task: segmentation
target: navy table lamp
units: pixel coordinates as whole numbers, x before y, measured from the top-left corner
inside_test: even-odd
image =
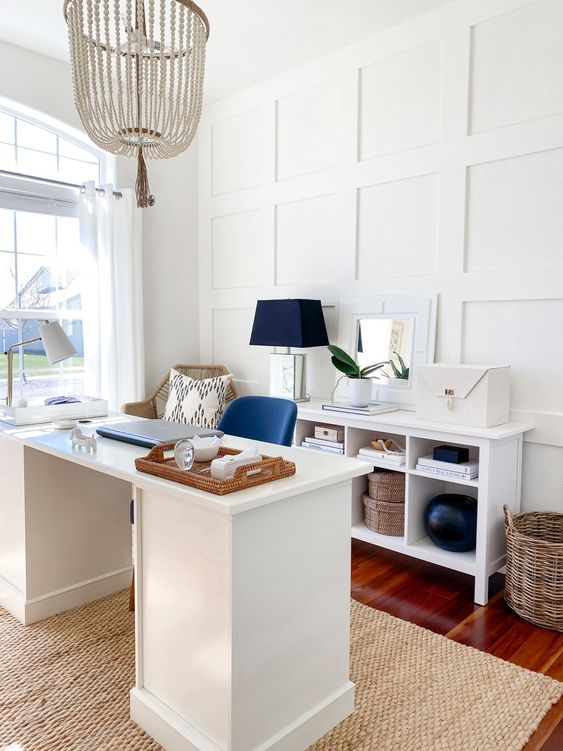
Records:
[[[308,401],[306,386],[306,353],[296,354],[291,352],[291,347],[304,348],[329,345],[324,317],[320,300],[298,299],[277,299],[275,300],[258,300],[250,341],[250,345],[282,347],[287,351],[283,353],[272,352],[270,356],[270,395],[299,401]]]

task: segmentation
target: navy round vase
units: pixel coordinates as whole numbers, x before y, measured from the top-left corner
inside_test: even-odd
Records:
[[[476,546],[477,504],[476,499],[465,495],[455,494],[442,494],[435,497],[428,503],[424,517],[425,530],[434,544],[445,550],[455,552],[464,552],[474,550]]]

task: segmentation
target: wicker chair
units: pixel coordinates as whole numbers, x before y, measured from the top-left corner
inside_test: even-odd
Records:
[[[123,413],[149,419],[162,418],[169,393],[170,374],[168,373],[153,394],[143,401],[127,403],[120,408]],[[174,369],[197,380],[229,374],[229,370],[225,366],[219,365],[192,365],[180,364],[172,366]],[[235,399],[237,394],[232,382],[227,389],[227,404]]]
[[[162,418],[169,393],[170,372],[168,373],[153,394],[143,401],[127,403],[121,406],[121,411],[126,414],[151,419]],[[225,366],[219,365],[192,365],[181,364],[172,366],[174,369],[194,379],[202,379],[215,377],[228,374],[229,370]],[[236,391],[232,383],[228,387],[226,402],[229,403],[238,397]],[[134,576],[130,592],[129,610],[134,610],[135,603],[134,598]]]

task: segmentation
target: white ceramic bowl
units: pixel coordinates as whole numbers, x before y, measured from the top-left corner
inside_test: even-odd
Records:
[[[210,447],[194,448],[194,460],[197,462],[204,462],[211,461],[217,457],[219,450],[219,445],[215,445]]]

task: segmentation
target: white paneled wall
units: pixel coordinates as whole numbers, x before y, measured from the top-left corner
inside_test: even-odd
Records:
[[[268,392],[268,348],[248,347],[256,298],[297,297],[322,298],[331,338],[336,339],[338,300],[358,296],[433,290],[439,293],[437,358],[441,360],[512,364],[513,417],[534,420],[537,429],[528,435],[524,456],[524,505],[528,508],[563,508],[563,354],[563,96],[562,0],[457,0],[436,11],[207,107],[200,132],[200,321],[202,359],[226,363],[234,372],[243,392]],[[309,391],[326,397],[335,381],[327,351],[310,350]]]
[[[336,281],[336,195],[331,194],[278,204],[276,208],[276,284],[283,285]]]
[[[390,56],[360,69],[360,159],[365,160],[430,144],[440,141],[442,132],[443,44],[440,39]]]
[[[434,173],[360,188],[358,192],[359,201],[358,212],[358,263],[357,280],[398,276],[435,274],[437,269],[438,229],[438,212],[440,201],[440,185],[439,174]]]

